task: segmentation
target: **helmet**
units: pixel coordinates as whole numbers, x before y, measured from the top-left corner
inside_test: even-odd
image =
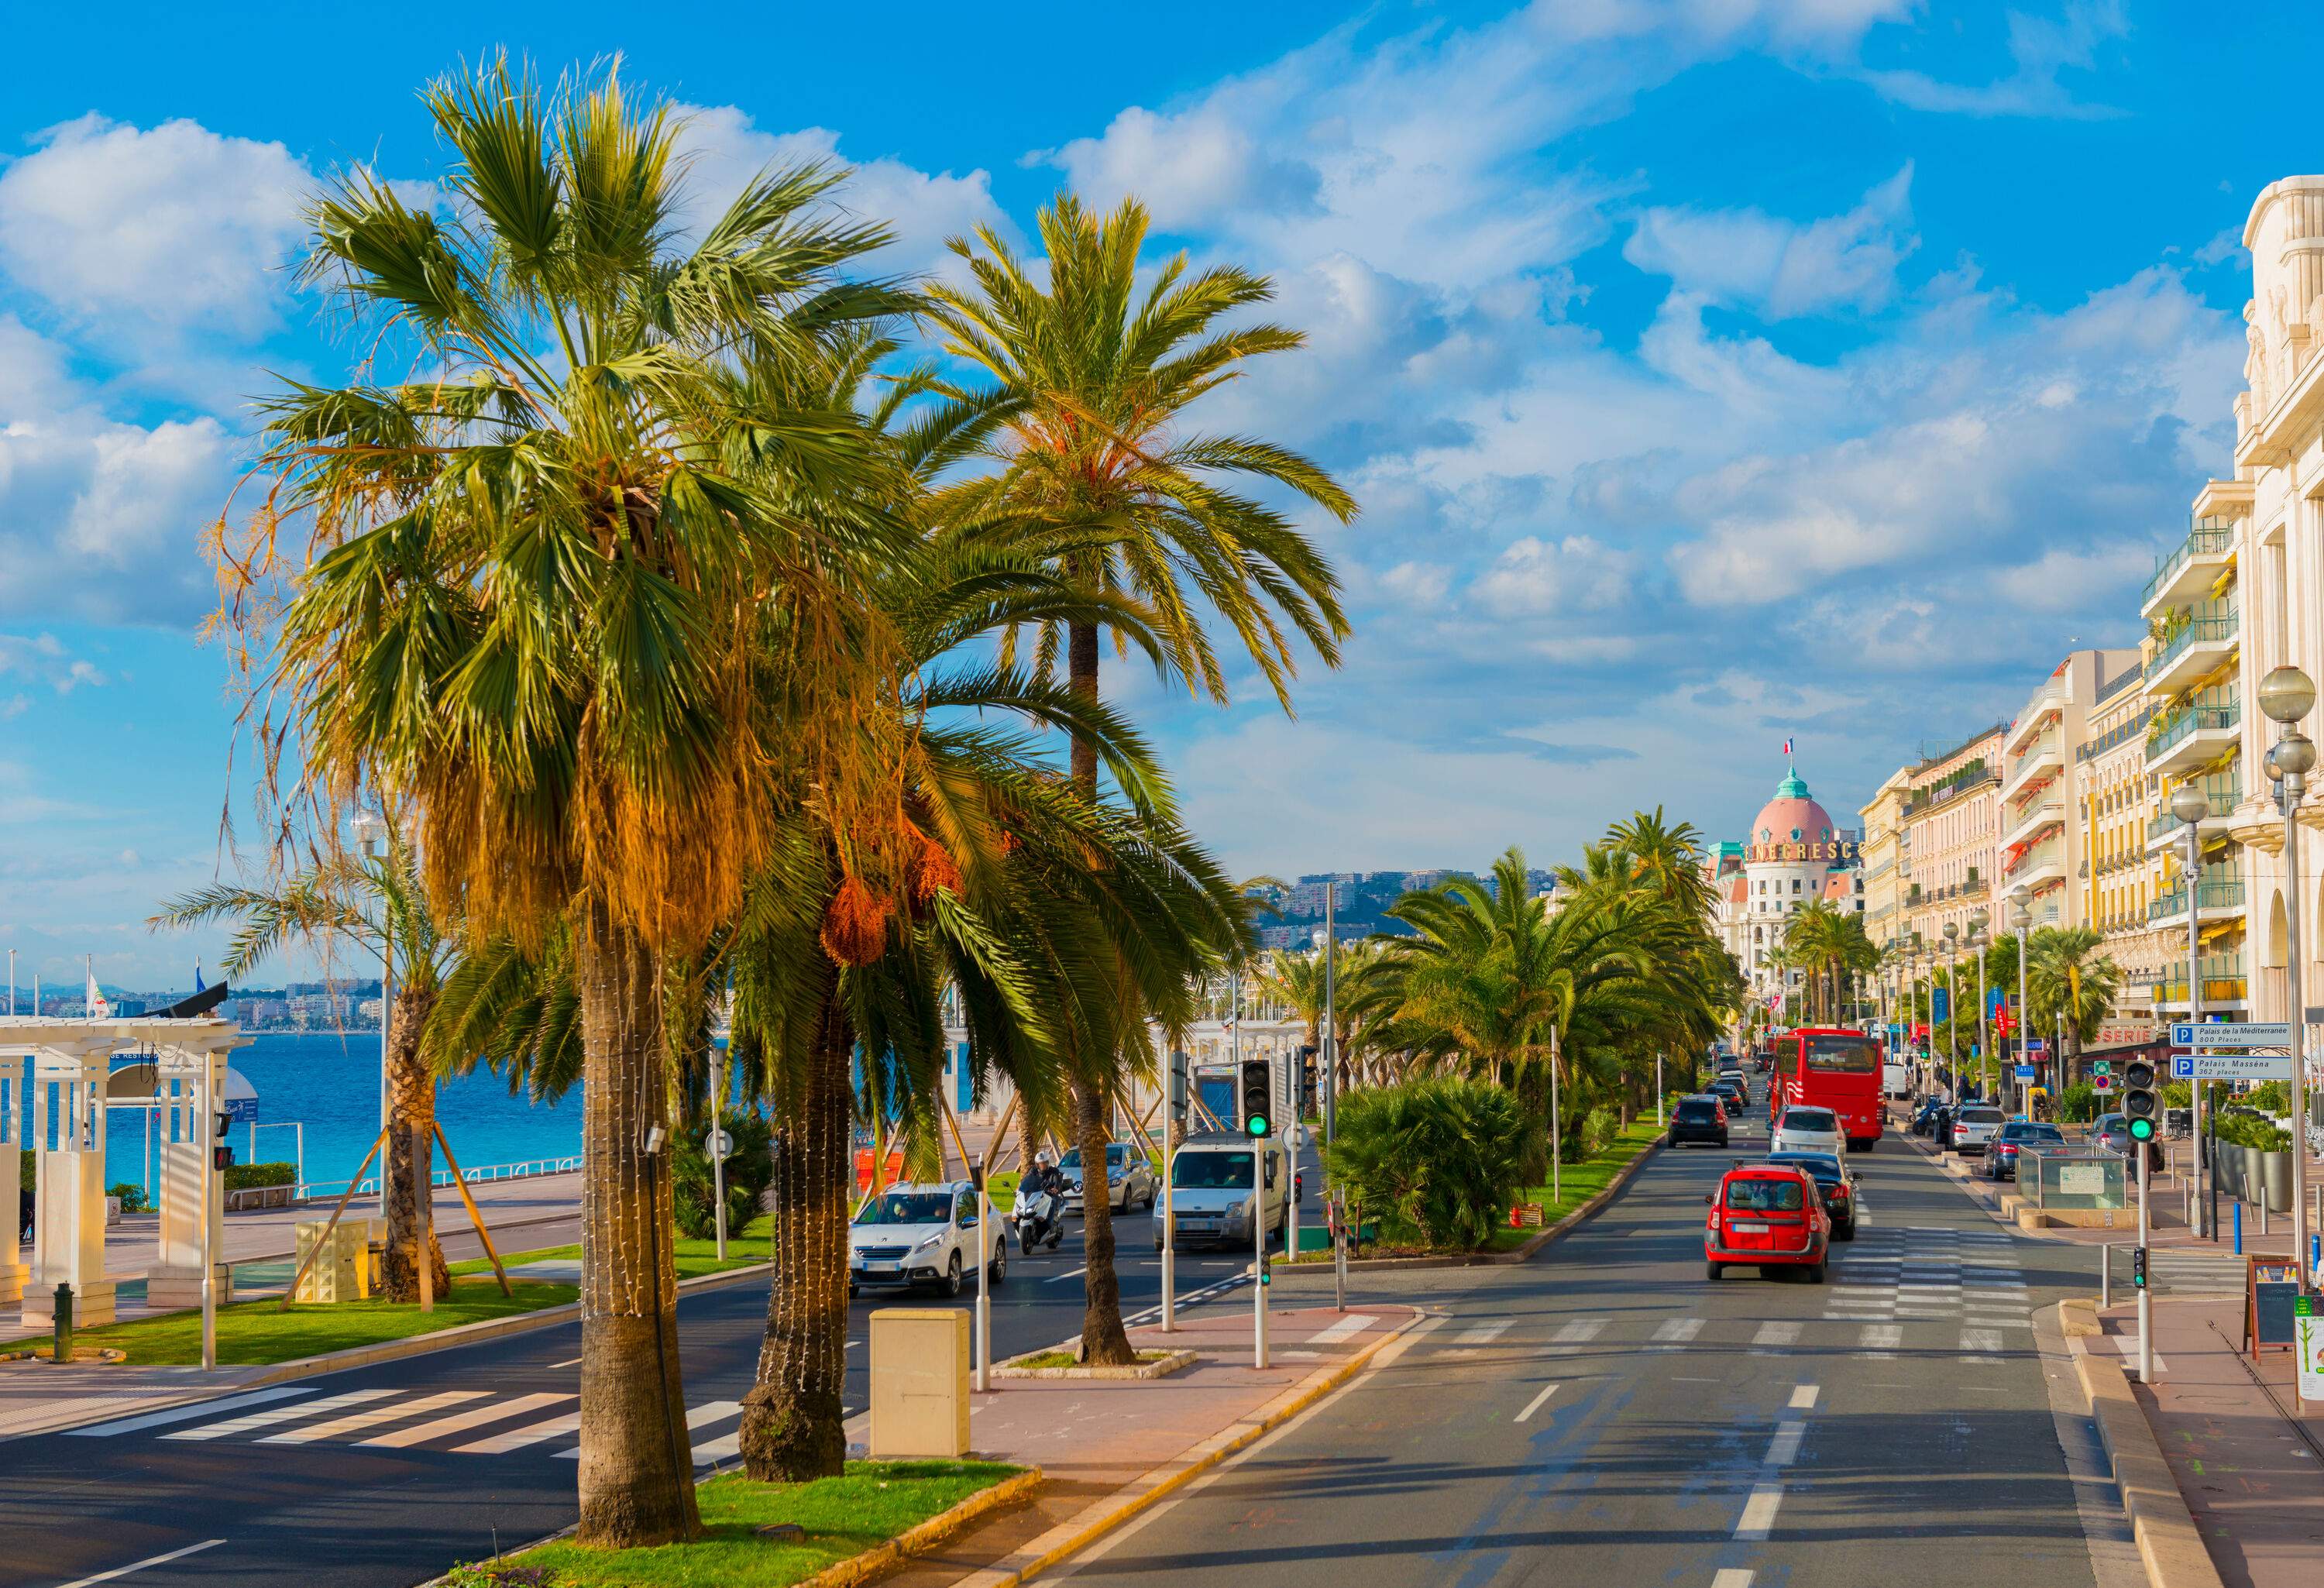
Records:
[[[1053,1159],[1051,1152],[1047,1149],[1043,1149],[1037,1151],[1035,1161],[1038,1167],[1051,1167]]]

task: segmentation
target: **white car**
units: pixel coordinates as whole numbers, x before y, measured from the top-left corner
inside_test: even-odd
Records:
[[[1954,1152],[1983,1154],[2006,1122],[2006,1116],[1999,1107],[1990,1104],[1973,1103],[1964,1105],[1956,1112],[1950,1131],[1950,1147]]]
[[[1147,1157],[1133,1152],[1127,1143],[1115,1142],[1106,1147],[1109,1201],[1120,1213],[1128,1214],[1134,1204],[1152,1209],[1159,1193],[1159,1179]],[[1065,1183],[1064,1212],[1070,1215],[1083,1212],[1083,1172],[1080,1149],[1074,1147],[1065,1154],[1058,1166]]]
[[[931,1284],[951,1297],[961,1294],[964,1274],[974,1274],[977,1243],[976,1196],[972,1183],[903,1184],[889,1187],[864,1204],[849,1230],[849,1294],[863,1287],[910,1287]],[[1007,1242],[997,1220],[988,1252],[988,1281],[997,1284],[1005,1278]]]
[[[1844,1160],[1847,1151],[1847,1137],[1840,1122],[1831,1109],[1817,1106],[1794,1104],[1784,1107],[1774,1127],[1770,1146],[1771,1153],[1799,1152],[1821,1152],[1840,1155]]]

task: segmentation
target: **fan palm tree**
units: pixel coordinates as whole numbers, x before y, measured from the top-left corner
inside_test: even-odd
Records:
[[[453,948],[451,939],[438,928],[416,872],[413,856],[398,824],[390,822],[386,853],[372,859],[330,851],[311,855],[293,872],[258,885],[216,882],[178,895],[147,921],[153,929],[236,922],[221,970],[236,978],[294,943],[327,961],[344,946],[376,959],[396,990],[383,1059],[391,1126],[382,1166],[387,1231],[382,1273],[383,1294],[389,1301],[410,1304],[420,1300],[420,1232],[427,1230],[433,1295],[447,1295],[452,1280],[423,1201],[430,1186],[436,1085],[424,1037]]]
[[[964,536],[1001,538],[1048,561],[1084,591],[1134,595],[1161,644],[1165,671],[1224,702],[1227,668],[1212,643],[1204,609],[1222,618],[1287,711],[1296,660],[1286,623],[1332,666],[1346,628],[1330,565],[1284,514],[1237,487],[1243,483],[1306,499],[1342,522],[1354,515],[1354,501],[1323,469],[1264,439],[1203,434],[1189,426],[1193,406],[1257,357],[1300,346],[1298,333],[1264,322],[1221,328],[1221,322],[1272,297],[1267,279],[1228,265],[1192,273],[1183,254],[1161,265],[1141,292],[1138,274],[1148,217],[1133,199],[1102,218],[1063,193],[1038,217],[1046,283],[989,227],[951,245],[965,264],[971,284],[930,286],[926,319],[945,352],[979,372],[990,383],[963,402],[994,422],[991,475],[951,488],[944,513]],[[1084,1349],[1094,1362],[1120,1364],[1135,1361],[1121,1321],[1111,1216],[1100,1198],[1087,1203]],[[1060,619],[1035,623],[1037,668],[1047,672],[1062,647],[1068,688],[1094,701],[1099,690],[1102,622]],[[1114,1055],[1073,1050],[1074,1136],[1087,1162],[1102,1160]],[[1085,803],[1096,803],[1095,746],[1076,738],[1070,773]]]
[[[879,227],[831,222],[818,208],[841,173],[812,165],[758,176],[689,248],[673,247],[684,203],[678,123],[667,103],[640,104],[611,72],[543,88],[503,60],[430,86],[425,101],[453,160],[440,211],[420,211],[358,167],[314,203],[309,277],[370,323],[379,352],[430,372],[416,382],[292,387],[265,406],[269,498],[246,533],[218,537],[231,623],[258,653],[251,716],[260,743],[288,740],[286,812],[374,789],[413,810],[429,895],[482,939],[502,933],[530,950],[568,932],[582,1036],[585,1184],[579,1538],[628,1546],[689,1536],[697,1527],[676,1331],[668,1134],[671,1090],[661,996],[666,956],[688,956],[738,911],[748,880],[764,868],[779,790],[811,782],[835,814],[844,864],[894,890],[876,816],[892,784],[861,707],[891,684],[891,648],[858,621],[854,586],[901,538],[877,515],[801,514],[744,472],[771,461],[825,489],[869,465],[858,413],[733,411],[721,377],[737,355],[814,357],[855,324],[904,306],[895,292],[837,274],[887,235]],[[776,645],[815,661],[825,714],[785,718],[756,680]]]

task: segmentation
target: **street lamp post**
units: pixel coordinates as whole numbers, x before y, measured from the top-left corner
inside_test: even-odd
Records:
[[[1966,943],[1977,962],[1978,974],[1978,1052],[1981,1091],[1990,1099],[1995,1093],[1991,1036],[1988,1030],[1987,974],[1985,950],[1987,945],[1988,917],[1981,913],[1970,919]]]
[[[2268,775],[2277,780],[2284,826],[2287,992],[2291,1065],[2291,1105],[2294,1126],[2292,1159],[2292,1273],[2304,1290],[2310,1286],[2305,1170],[2308,1155],[2301,917],[2298,808],[2304,794],[2304,777],[2316,765],[2316,746],[2296,726],[2314,704],[2317,690],[2306,673],[2288,664],[2271,670],[2261,682],[2257,696],[2263,711],[2282,726],[2281,735],[2264,761]]]
[[[2202,1020],[2197,878],[2200,868],[2200,824],[2209,814],[2208,801],[2200,789],[2184,783],[2172,796],[2170,809],[2187,829],[2188,930],[2190,982],[2189,990],[2189,1022],[2199,1027]],[[2199,1233],[2217,1239],[2216,1168],[2207,1161],[2213,1156],[2205,1151],[2202,1130],[2204,1120],[2204,1082],[2199,1074],[2191,1081],[2190,1094],[2194,1100],[2194,1169],[2199,1189],[2199,1221],[2206,1226]],[[2207,1168],[2210,1170],[2210,1200],[2207,1208],[2200,1196]],[[2190,1055],[2199,1050],[2199,1044],[2190,1043]]]
[[[2018,1053],[2020,1057],[2029,1050],[2026,1045],[2030,1028],[2030,1008],[2027,993],[2027,971],[2028,931],[2032,919],[2029,889],[2021,884],[2012,891],[2010,897],[2012,909],[2011,920],[2017,937],[2019,994],[2017,1013]]]
[[[1960,1071],[1958,1060],[1957,1041],[1957,976],[1955,973],[1955,953],[1960,928],[1958,923],[1948,921],[1943,928],[1946,1002],[1946,1046],[1950,1090],[1957,1101],[1960,1094]]]
[[[392,922],[383,919],[383,924],[390,925],[390,936],[383,950],[379,1094],[381,1131],[383,1135],[392,1118],[388,1068],[394,999]],[[349,826],[360,851],[367,859],[381,859],[387,852],[388,824],[379,814],[360,808],[350,820]],[[388,1208],[390,1178],[386,1156],[383,1154],[379,1181],[380,1210],[383,1218]]]

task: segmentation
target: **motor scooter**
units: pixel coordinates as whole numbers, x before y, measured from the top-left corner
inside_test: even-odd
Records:
[[[1043,1243],[1054,1251],[1063,1239],[1061,1209],[1057,1196],[1041,1189],[1028,1180],[1019,1183],[1009,1223],[1018,1233],[1020,1250],[1029,1257]]]

